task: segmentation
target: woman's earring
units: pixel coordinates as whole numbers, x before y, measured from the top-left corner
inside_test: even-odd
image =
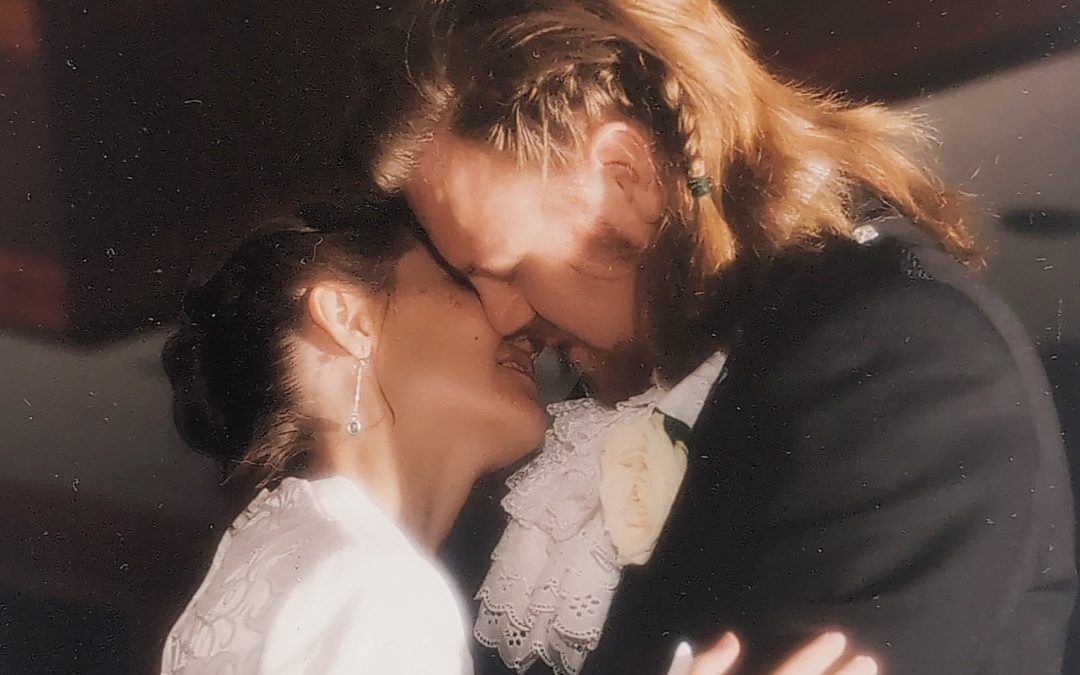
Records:
[[[363,427],[360,417],[361,389],[361,385],[367,363],[367,359],[358,359],[355,365],[356,381],[353,409],[349,420],[346,426],[347,433],[351,435],[357,435],[362,431]]]

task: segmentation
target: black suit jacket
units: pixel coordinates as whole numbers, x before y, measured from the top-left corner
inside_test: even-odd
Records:
[[[837,238],[815,253],[791,253],[763,269],[740,300],[718,308],[715,322],[738,320],[740,329],[723,378],[714,390],[690,438],[691,462],[684,485],[650,564],[626,570],[598,648],[586,661],[585,674],[662,674],[680,638],[708,642],[730,627],[743,638],[746,672],[763,672],[825,628],[840,627],[877,657],[890,675],[1058,673],[1075,591],[1072,497],[1057,418],[1038,356],[1012,313],[949,258],[926,243],[903,220],[877,222],[884,235],[868,246]],[[491,652],[477,652],[478,673],[505,672]]]

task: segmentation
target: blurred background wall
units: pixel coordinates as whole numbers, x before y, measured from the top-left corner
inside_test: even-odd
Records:
[[[30,0],[0,0],[0,449],[0,673],[142,673],[154,670],[162,636],[205,567],[208,553],[233,512],[212,465],[185,449],[171,428],[168,388],[157,359],[183,279],[198,251],[218,245],[311,184],[337,152],[341,122],[351,102],[377,93],[380,67],[365,47],[394,3],[222,3],[194,0],[47,3]],[[1080,3],[1064,0],[842,0],[750,2],[733,0],[726,5],[745,23],[765,58],[786,75],[920,112],[938,129],[940,170],[974,197],[978,231],[990,254],[985,277],[1014,307],[1043,351],[1068,430],[1078,435],[1080,359],[1080,49]]]

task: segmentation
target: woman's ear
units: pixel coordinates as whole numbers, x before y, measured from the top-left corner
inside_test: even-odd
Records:
[[[306,307],[310,321],[326,338],[340,349],[355,358],[362,359],[371,356],[375,331],[375,302],[372,296],[346,286],[327,283],[317,283],[308,291]]]

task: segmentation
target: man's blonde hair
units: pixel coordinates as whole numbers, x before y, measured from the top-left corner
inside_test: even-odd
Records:
[[[670,219],[696,241],[695,268],[709,276],[741,254],[762,254],[827,233],[851,234],[853,189],[868,189],[927,230],[957,257],[971,262],[978,257],[956,200],[912,155],[927,138],[914,118],[876,105],[855,105],[775,79],[752,55],[744,34],[712,0],[428,0],[411,16],[407,72],[415,93],[394,129],[382,139],[372,174],[383,189],[400,188],[435,130],[444,128],[515,158],[521,166],[557,168],[574,155],[591,123],[617,116],[635,121],[653,133],[665,166]],[[714,187],[709,194],[696,198],[687,182],[706,176]]]
[[[660,240],[674,241],[668,251],[682,251],[678,285],[684,297],[699,296],[734,262],[765,259],[789,247],[813,246],[825,235],[852,236],[858,195],[868,192],[918,224],[960,260],[974,265],[980,259],[956,194],[949,192],[915,157],[928,138],[916,118],[874,105],[857,105],[774,78],[754,57],[745,35],[713,0],[426,0],[412,15],[408,25],[407,98],[396,114],[399,122],[380,134],[371,176],[383,190],[397,190],[407,181],[427,143],[441,130],[484,144],[527,168],[557,169],[576,156],[591,125],[611,119],[629,119],[653,134],[668,205]]]

